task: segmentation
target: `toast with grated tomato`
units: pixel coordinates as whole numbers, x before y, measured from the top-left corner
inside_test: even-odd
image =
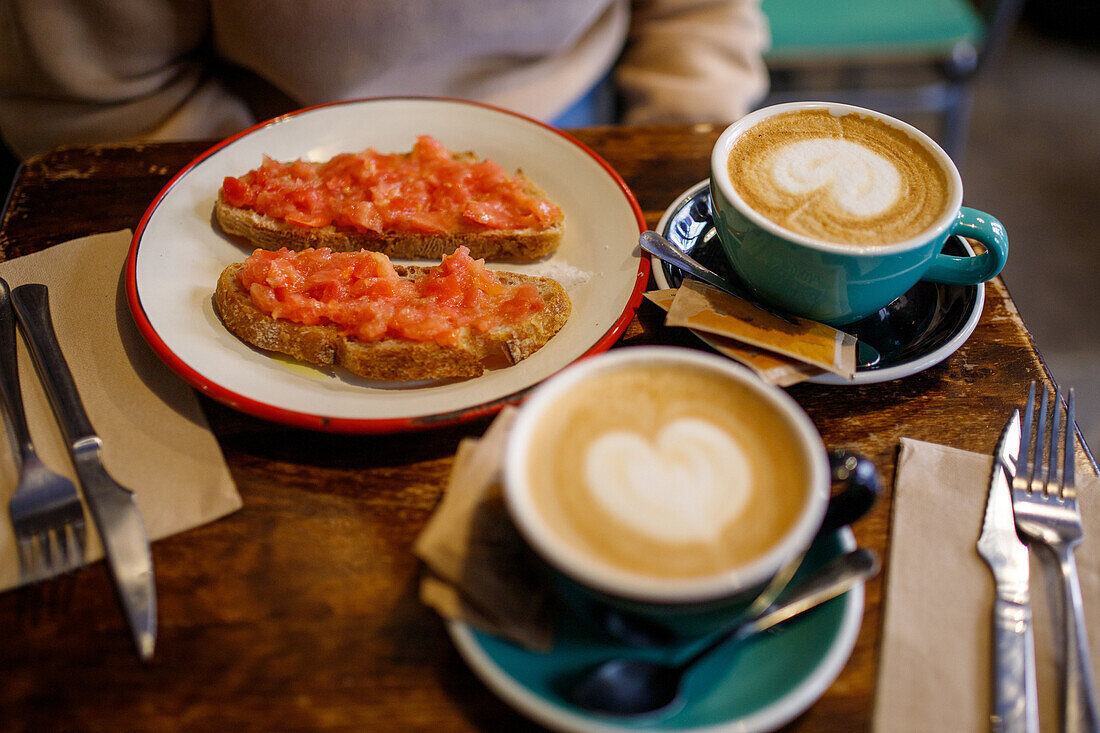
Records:
[[[542,189],[520,171],[510,175],[492,160],[480,160],[471,152],[453,153],[429,136],[420,136],[410,153],[380,153],[372,149],[339,155],[322,163],[299,161],[284,164],[266,157],[262,165],[240,177],[225,177],[215,208],[215,217],[224,232],[247,239],[252,245],[273,251],[285,247],[293,250],[326,247],[336,251],[372,250],[401,259],[425,258],[438,260],[464,245],[474,257],[497,261],[533,262],[556,251],[564,230],[564,214]]]
[[[483,374],[487,368],[512,365],[530,356],[543,346],[562,328],[571,313],[571,302],[564,288],[554,280],[506,272],[491,272],[494,280],[506,289],[529,283],[536,289],[543,306],[516,322],[503,323],[484,331],[472,326],[460,326],[441,343],[437,340],[416,340],[388,335],[369,341],[358,339],[345,328],[329,322],[306,324],[274,316],[262,309],[242,282],[240,275],[247,262],[238,262],[227,267],[220,276],[214,294],[215,311],[229,331],[253,346],[324,367],[339,366],[367,379],[386,381],[404,381],[475,377]],[[427,277],[440,267],[391,266],[399,278],[415,282]]]

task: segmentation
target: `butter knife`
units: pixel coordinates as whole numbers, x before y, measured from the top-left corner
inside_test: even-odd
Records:
[[[1027,548],[1017,537],[1011,501],[1010,483],[1015,474],[1021,443],[1021,427],[1019,411],[1015,411],[1003,430],[995,452],[982,531],[977,545],[978,551],[991,568],[996,584],[996,594],[993,610],[993,631],[994,645],[992,730],[1009,732],[1038,730],[1037,692],[1029,588],[1029,557]]]
[[[140,658],[145,661],[152,657],[156,636],[156,595],[150,547],[143,521],[131,491],[123,487],[110,477],[101,462],[101,439],[97,436],[84,408],[75,383],[57,339],[50,314],[47,287],[40,284],[28,284],[12,289],[11,299],[36,369],[44,386],[56,418],[65,436],[73,463],[103,545],[110,573]]]

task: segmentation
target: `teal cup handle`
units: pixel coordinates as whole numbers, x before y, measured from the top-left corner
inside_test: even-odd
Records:
[[[950,232],[980,242],[986,251],[973,257],[960,257],[942,254],[937,254],[928,270],[924,273],[923,280],[947,284],[969,286],[988,281],[1000,273],[1006,263],[1008,254],[1008,238],[1004,226],[995,217],[972,208],[962,207]]]

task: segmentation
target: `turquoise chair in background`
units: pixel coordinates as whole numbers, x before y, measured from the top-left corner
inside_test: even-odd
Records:
[[[771,27],[772,45],[765,58],[771,77],[771,91],[764,104],[801,100],[839,101],[862,106],[901,118],[917,114],[934,113],[940,118],[939,131],[927,130],[961,166],[964,154],[972,101],[972,83],[977,72],[993,58],[1019,17],[1024,0],[987,0],[979,7],[966,0],[762,0],[762,7]]]

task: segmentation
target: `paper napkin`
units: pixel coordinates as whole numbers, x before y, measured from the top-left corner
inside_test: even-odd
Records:
[[[536,560],[508,516],[499,480],[507,437],[515,417],[515,408],[505,407],[480,440],[466,439],[460,444],[441,503],[414,545],[414,551],[428,568],[421,581],[421,600],[447,619],[461,619],[478,628],[535,649],[549,649],[552,639],[553,597],[544,567]]]
[[[194,391],[160,361],[140,336],[127,305],[122,273],[132,234],[127,230],[65,242],[43,251],[0,263],[0,274],[13,288],[31,281],[47,285],[54,326],[92,425],[103,440],[103,459],[109,474],[133,492],[151,541],[212,521],[241,507],[241,501],[219,447],[208,426]],[[40,455],[49,467],[76,480],[64,441],[21,336],[17,336],[20,380],[30,431]],[[5,430],[0,447],[0,591],[19,584],[17,549],[6,508],[18,477],[16,453]],[[102,557],[102,550],[92,517],[86,509],[88,563]]]
[[[992,696],[992,608],[995,586],[989,567],[975,549],[984,515],[992,457],[903,438],[893,498],[893,516],[887,572],[882,647],[874,720],[876,730],[894,732],[988,730]],[[1059,730],[1061,692],[1057,661],[1060,656],[1061,589],[1057,568],[1041,550],[1031,550],[1031,593],[1035,633],[1041,730]],[[1086,538],[1076,554],[1093,660],[1100,651],[1100,505],[1100,479],[1078,472],[1077,482]]]

